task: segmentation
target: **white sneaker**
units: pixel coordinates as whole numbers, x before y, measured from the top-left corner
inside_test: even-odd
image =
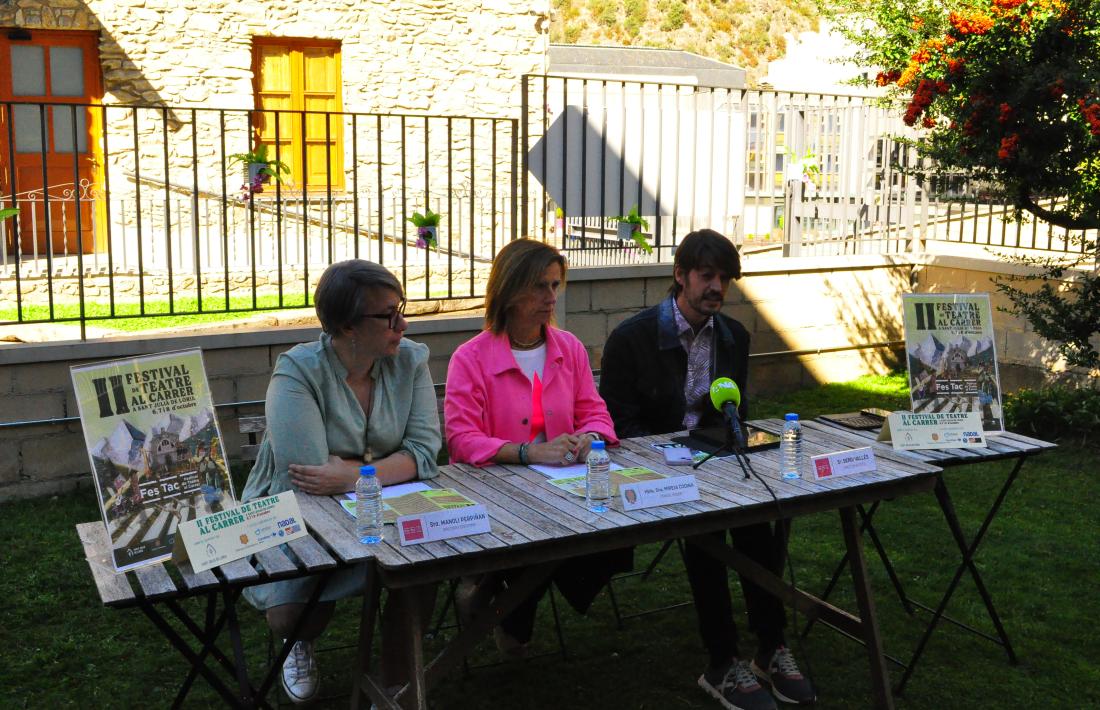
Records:
[[[308,702],[316,695],[319,685],[319,676],[316,663],[313,654],[312,642],[304,641],[298,641],[293,646],[283,664],[281,678],[282,686],[289,699],[296,704]]]

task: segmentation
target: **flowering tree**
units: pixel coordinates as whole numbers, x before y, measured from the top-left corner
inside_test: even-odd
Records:
[[[959,169],[1000,186],[1009,201],[1053,224],[1072,229],[1100,228],[1100,1],[1083,0],[833,0],[832,11],[847,18],[837,26],[860,48],[859,63],[882,68],[875,81],[906,103],[905,123],[926,129],[919,142],[920,150],[944,167]]]
[[[844,19],[835,25],[859,50],[853,59],[862,65],[882,68],[874,81],[905,107],[904,123],[922,129],[917,148],[942,168],[958,170],[999,187],[1008,202],[1052,224],[1072,230],[1100,229],[1100,0],[825,0],[827,13]],[[1084,242],[1080,259],[1019,259],[1043,268],[1030,287],[1019,288],[1004,280],[997,287],[1011,299],[1013,313],[1024,316],[1040,335],[1056,342],[1068,364],[1097,367],[1100,355],[1090,343],[1100,331],[1100,261],[1094,261],[1092,273],[1069,272],[1069,268],[1099,258],[1095,236],[1089,242],[1081,231],[1072,237]]]

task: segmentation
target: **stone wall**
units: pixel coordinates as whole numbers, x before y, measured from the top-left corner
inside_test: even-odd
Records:
[[[381,194],[387,216],[384,224],[372,224],[364,217],[362,236],[381,233],[400,239],[409,229],[401,214],[423,209],[427,198],[437,212],[453,198],[477,190],[478,225],[470,230],[464,222],[442,236],[459,244],[492,243],[485,227],[491,215],[514,207],[491,203],[490,177],[495,175],[498,201],[510,192],[512,142],[518,123],[511,121],[469,121],[462,117],[520,118],[522,74],[546,71],[550,2],[505,0],[318,0],[308,3],[262,0],[212,4],[163,0],[17,0],[0,6],[0,26],[97,32],[106,113],[95,115],[110,141],[104,161],[108,175],[85,187],[98,200],[109,198],[112,251],[134,253],[139,238],[147,251],[172,237],[176,250],[189,251],[189,225],[220,220],[222,197],[230,199],[229,218],[241,222],[244,211],[235,199],[245,180],[239,165],[223,169],[227,156],[254,148],[251,109],[255,108],[252,38],[310,38],[340,42],[342,110],[348,114],[332,120],[342,130],[342,153],[330,170],[336,184],[343,170],[343,188],[331,197],[342,204],[357,183],[355,198],[365,215],[383,212],[375,199]],[[433,115],[430,138],[424,146],[422,120],[380,114]],[[108,246],[106,230],[97,222],[95,244],[101,251]],[[303,221],[287,213],[284,240]],[[327,207],[311,218],[326,221]],[[102,137],[96,135],[92,144],[102,152]],[[140,208],[142,234],[134,232]],[[301,120],[293,113],[281,120]],[[393,207],[399,196],[406,204]]]
[[[262,401],[275,358],[294,344],[315,339],[319,331],[308,328],[273,328],[225,333],[150,335],[113,340],[0,346],[0,481],[0,500],[46,494],[89,483],[88,464],[69,375],[69,366],[92,361],[202,346],[215,404]],[[821,381],[842,381],[870,372],[884,372],[893,361],[900,331],[899,293],[908,289],[911,264],[887,258],[816,260],[753,259],[745,267],[746,276],[731,289],[725,311],[742,321],[752,334],[751,385],[753,393],[779,393]],[[588,348],[594,368],[599,366],[607,333],[628,316],[663,299],[671,279],[671,267],[667,265],[573,269],[558,308],[560,324],[579,336]],[[456,347],[480,330],[483,318],[453,315],[413,319],[407,336],[430,346],[433,379],[444,382],[449,357]],[[243,442],[235,427],[238,414],[262,411],[261,405],[218,408],[225,445],[231,457]]]
[[[438,114],[519,117],[519,76],[545,71],[548,47],[549,1],[504,0],[317,0],[305,3],[270,0],[200,3],[189,0],[18,0],[0,7],[0,25],[35,29],[98,30],[106,102],[229,108],[253,108],[251,38],[256,37],[311,38],[340,41],[343,67],[343,99],[345,110],[359,112],[429,112]]]

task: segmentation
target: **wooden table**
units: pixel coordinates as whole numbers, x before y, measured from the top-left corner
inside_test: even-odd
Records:
[[[939,466],[943,468],[1005,460],[1012,467],[973,538],[968,540],[957,517],[953,503],[943,476],[938,476],[933,490],[961,556],[961,560],[939,603],[933,608],[920,603],[907,595],[873,524],[874,517],[882,501],[876,501],[868,508],[856,507],[861,519],[861,530],[871,540],[906,611],[912,615],[916,607],[931,612],[932,616],[908,662],[898,662],[905,670],[894,691],[900,696],[913,672],[932,634],[940,621],[944,620],[1003,647],[1011,664],[1017,663],[1017,657],[994,605],[991,594],[974,562],[974,557],[990,526],[1025,462],[1030,457],[1054,448],[1056,444],[1008,432],[1000,435],[986,436],[986,446],[981,448],[933,449],[901,451],[895,453],[910,460]],[[995,630],[994,636],[947,616],[945,610],[959,583],[966,572],[972,578]],[[840,446],[851,448],[873,445],[878,453],[884,445],[875,442],[880,430],[853,430],[823,419],[803,424],[805,431],[831,438]],[[842,558],[821,597],[827,599],[843,570],[845,562]]]
[[[244,588],[274,581],[314,575],[322,577],[306,607],[312,609],[323,592],[328,575],[341,566],[311,535],[286,543],[294,555],[287,555],[279,546],[196,574],[189,563],[176,565],[169,561],[141,567],[122,573],[116,573],[112,563],[111,545],[102,521],[77,524],[76,528],[102,603],[111,608],[139,608],[187,662],[189,669],[172,705],[181,706],[197,676],[201,675],[222,697],[230,707],[271,707],[264,698],[278,677],[297,632],[285,643],[260,684],[255,686],[248,677],[236,605]],[[193,619],[181,602],[188,599],[199,599],[206,603],[201,621]],[[199,646],[198,650],[167,621],[165,611],[176,618]],[[219,649],[217,642],[223,631],[228,630],[232,647],[232,659]],[[211,658],[236,682],[236,691],[230,688],[208,663]],[[368,557],[361,553],[343,562],[359,563]]]
[[[857,617],[789,585],[727,546],[714,541],[707,550],[811,618],[823,618],[866,642],[876,706],[893,707],[871,590],[868,583],[854,506],[881,499],[932,490],[940,468],[883,450],[877,473],[871,476],[848,476],[824,482],[784,481],[778,475],[778,450],[751,454],[752,466],[778,496],[778,506],[760,480],[745,480],[732,459],[714,459],[697,471],[700,501],[623,513],[617,501],[606,515],[588,512],[582,499],[552,488],[540,473],[522,466],[495,466],[483,469],[462,465],[444,466],[432,485],[452,488],[485,505],[491,517],[491,533],[401,548],[388,529],[386,541],[377,546],[361,546],[352,535],[353,522],[331,497],[299,496],[303,516],[314,535],[339,555],[341,550],[370,549],[376,574],[369,574],[361,630],[359,667],[355,672],[353,708],[365,694],[379,707],[426,707],[426,692],[454,668],[479,640],[534,587],[547,579],[560,561],[571,556],[678,538],[823,511],[839,510],[858,606]],[[370,672],[370,654],[381,586],[391,595],[414,595],[416,587],[459,577],[519,567],[528,567],[523,577],[500,596],[490,612],[474,616],[436,657],[425,664],[420,640],[427,620],[411,613],[405,628],[413,652],[414,678],[392,699]],[[665,436],[624,441],[622,447],[610,450],[613,461],[627,466],[638,465],[678,475],[691,469],[666,467],[663,456],[648,444],[670,438]],[[811,430],[805,443],[810,455],[837,450],[829,438]],[[767,420],[756,424],[779,432],[781,421]]]

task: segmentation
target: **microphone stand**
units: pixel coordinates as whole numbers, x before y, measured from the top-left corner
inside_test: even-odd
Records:
[[[700,461],[692,465],[693,470],[698,468],[703,464],[722,453],[733,453],[744,474],[744,479],[750,479],[750,470],[754,475],[755,473],[748,458],[748,455],[739,444],[733,432],[732,426],[728,426],[726,434],[726,443],[721,447],[710,453]]]

